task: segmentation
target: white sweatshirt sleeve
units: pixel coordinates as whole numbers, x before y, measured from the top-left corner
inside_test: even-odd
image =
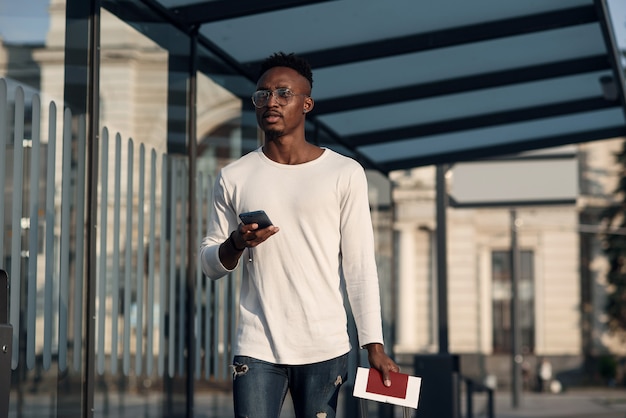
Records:
[[[232,207],[228,202],[227,188],[221,172],[215,181],[213,207],[210,215],[207,235],[202,241],[199,252],[202,270],[209,278],[215,280],[220,278],[234,270],[228,269],[223,265],[219,257],[219,247],[228,237],[231,231],[238,227],[237,217]]]
[[[344,191],[344,196],[341,209],[341,242],[342,268],[345,280],[348,297],[357,328],[360,347],[370,343],[383,343],[380,295],[377,269],[376,267],[374,237],[368,198],[367,180],[363,170],[360,166],[351,176],[348,187]]]

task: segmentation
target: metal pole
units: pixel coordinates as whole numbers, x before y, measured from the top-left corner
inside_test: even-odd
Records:
[[[521,338],[521,334],[519,324],[520,315],[519,302],[520,255],[517,232],[517,223],[518,221],[515,208],[510,210],[511,246],[511,336],[512,392],[512,406],[516,409],[519,405],[521,390],[521,364],[523,360],[520,350]]]
[[[445,354],[449,353],[448,342],[447,281],[447,226],[446,213],[448,205],[448,197],[446,187],[445,175],[447,167],[443,165],[437,165],[436,170],[436,222],[437,244],[437,279],[438,323],[439,353]]]
[[[197,87],[197,60],[198,26],[194,26],[190,38],[190,51],[188,97],[187,103],[188,161],[189,166],[188,179],[188,191],[189,201],[187,206],[188,210],[188,243],[186,297],[187,313],[186,329],[187,369],[186,384],[187,388],[186,399],[186,417],[190,418],[194,416],[194,384],[195,350],[195,326],[194,328],[196,310],[195,303],[195,283],[197,260],[198,237],[195,235],[197,219],[196,208],[196,177],[197,131],[196,126],[197,118],[196,109]]]
[[[474,384],[472,380],[473,379],[467,379],[466,382],[466,414],[467,418],[474,418],[473,406]]]
[[[85,336],[83,372],[82,403],[82,417],[90,417],[94,416],[95,404],[94,398],[95,388],[95,363],[96,351],[95,347],[96,329],[96,303],[97,248],[96,243],[97,238],[98,172],[99,148],[98,144],[99,132],[99,118],[100,38],[100,0],[90,0],[90,23],[89,27],[90,37],[88,52],[88,81],[86,155],[87,160],[86,217],[86,239],[85,282],[83,296],[85,303]]]
[[[487,418],[493,418],[495,417],[494,398],[494,393],[493,389],[489,388],[487,388],[488,397],[487,406]]]

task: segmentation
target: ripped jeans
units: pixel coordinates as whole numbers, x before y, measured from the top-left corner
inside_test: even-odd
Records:
[[[348,354],[326,361],[304,365],[278,365],[245,356],[235,356],[233,364],[233,393],[235,418],[278,418],[288,390],[289,390],[294,406],[294,410],[297,418],[334,418],[336,413],[339,389],[347,377],[347,371]]]

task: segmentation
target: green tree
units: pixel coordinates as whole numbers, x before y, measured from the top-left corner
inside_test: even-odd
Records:
[[[606,311],[608,318],[608,324],[610,332],[626,334],[626,234],[612,233],[608,230],[618,228],[626,231],[626,140],[622,145],[622,150],[616,154],[616,160],[621,168],[620,176],[618,185],[614,192],[615,199],[614,203],[605,209],[601,216],[607,226],[607,232],[603,237],[604,252],[608,259],[610,267],[607,277],[608,282]]]

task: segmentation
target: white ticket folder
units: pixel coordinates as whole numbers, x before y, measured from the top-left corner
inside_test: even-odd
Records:
[[[417,409],[419,398],[421,383],[421,378],[401,373],[390,372],[390,377],[393,384],[389,387],[384,386],[381,375],[377,370],[359,367],[358,366],[353,394],[355,397]]]

